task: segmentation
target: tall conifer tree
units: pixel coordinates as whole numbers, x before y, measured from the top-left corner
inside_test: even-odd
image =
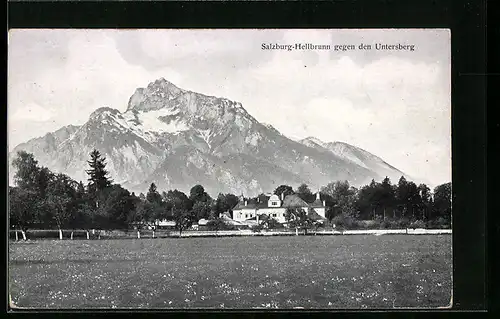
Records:
[[[90,154],[90,158],[91,158],[88,162],[90,169],[85,172],[89,175],[88,181],[88,185],[89,193],[94,194],[97,192],[101,191],[110,186],[112,182],[108,175],[109,173],[106,169],[106,165],[105,158],[101,155],[99,151],[94,149]]]

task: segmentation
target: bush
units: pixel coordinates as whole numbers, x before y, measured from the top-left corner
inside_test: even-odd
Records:
[[[359,227],[359,226],[356,220],[352,217],[348,215],[344,214],[341,214],[334,217],[331,222],[336,225],[336,228],[341,230],[344,229],[354,229]]]
[[[408,219],[404,218],[402,219],[388,219],[381,221],[380,222],[380,229],[404,229],[410,226],[410,222]],[[422,227],[417,227],[420,228]]]
[[[420,228],[426,228],[426,223],[424,221],[420,220],[416,220],[416,221],[411,222],[408,227],[409,228],[415,229]]]
[[[433,229],[448,229],[452,227],[450,227],[450,223],[446,218],[440,217],[436,218],[438,219],[434,219],[427,222],[427,227]]]
[[[404,229],[408,228],[410,224],[410,220],[407,218],[400,218],[402,219],[398,220],[396,224],[398,229]]]
[[[235,230],[236,228],[235,226],[228,224],[223,220],[218,218],[219,219],[210,220],[207,224],[207,229],[211,231],[228,230]]]
[[[252,232],[260,232],[262,231],[264,227],[260,224],[259,224],[257,225],[256,225],[252,227],[251,228]]]
[[[380,229],[382,228],[383,218],[379,216],[376,217],[376,218],[368,223],[365,224],[365,229]]]
[[[387,219],[383,221],[382,221],[380,225],[380,228],[383,229],[393,229],[394,224],[393,221]]]

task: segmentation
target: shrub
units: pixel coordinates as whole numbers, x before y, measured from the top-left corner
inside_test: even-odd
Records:
[[[217,218],[218,219],[210,220],[207,224],[207,229],[211,231],[228,230],[234,230],[237,228],[233,225],[231,225],[225,222],[223,219]]]
[[[405,218],[401,218],[398,222],[398,228],[408,228],[410,224],[410,220],[409,219],[404,217]]]
[[[264,227],[262,226],[264,225],[259,224],[254,226],[250,229],[254,232],[261,232]]]
[[[380,225],[380,228],[383,229],[392,229],[394,225],[393,221],[387,219],[383,221],[382,221]]]
[[[407,228],[410,224],[409,220],[405,219],[388,219],[380,221],[380,228],[383,229],[403,229]]]
[[[354,229],[359,227],[359,226],[357,222],[353,217],[346,214],[339,214],[333,218],[331,222],[336,225],[336,228],[341,230],[344,229]]]
[[[437,219],[434,219],[427,222],[427,226],[428,228],[439,229],[446,229],[450,228],[450,223],[447,219],[442,217],[438,217]]]
[[[367,229],[378,229],[382,228],[383,218],[379,216],[377,216],[372,222],[367,225]]]
[[[411,222],[408,227],[409,228],[415,229],[420,228],[424,228],[426,227],[426,223],[424,221],[420,220],[416,220],[416,221]]]

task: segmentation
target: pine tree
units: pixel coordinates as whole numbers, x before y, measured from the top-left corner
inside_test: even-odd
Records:
[[[394,208],[395,198],[394,190],[392,185],[390,179],[386,176],[383,180],[380,186],[380,190],[381,204],[383,208],[383,218],[385,221],[387,213],[387,209],[392,209]]]
[[[161,204],[162,200],[162,198],[160,194],[158,193],[156,185],[153,183],[151,183],[148,192],[146,196],[147,201],[148,201],[153,204]]]
[[[105,158],[101,155],[99,151],[94,149],[90,154],[90,158],[91,158],[88,162],[90,169],[85,172],[89,175],[88,182],[88,193],[95,198],[99,193],[107,188],[112,185],[112,180],[108,176],[108,172],[106,169],[106,165]]]
[[[151,184],[147,193],[146,198],[147,202],[149,203],[150,211],[149,221],[154,221],[156,226],[156,221],[157,219],[161,219],[165,217],[164,210],[164,203],[162,197],[157,190],[156,184],[152,183]]]

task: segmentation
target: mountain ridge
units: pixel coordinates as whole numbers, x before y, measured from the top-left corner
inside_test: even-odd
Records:
[[[95,147],[107,158],[108,168],[115,182],[120,182],[133,191],[145,191],[151,182],[155,182],[159,189],[177,188],[186,192],[196,183],[202,184],[212,196],[222,192],[243,193],[252,195],[269,191],[282,184],[289,184],[295,187],[305,182],[314,190],[332,181],[345,179],[355,186],[366,184],[372,179],[379,180],[388,175],[394,183],[393,177],[405,174],[371,153],[346,143],[338,142],[325,143],[315,138],[294,141],[285,136],[270,124],[261,123],[245,110],[240,102],[181,89],[161,77],[144,88],[137,88],[129,99],[125,113],[109,107],[101,107],[92,112],[87,122],[80,126],[69,125],[16,146],[9,156],[10,160],[18,150],[25,150],[34,154],[41,164],[55,171],[65,173],[78,180],[86,180],[85,172],[88,155]]]

